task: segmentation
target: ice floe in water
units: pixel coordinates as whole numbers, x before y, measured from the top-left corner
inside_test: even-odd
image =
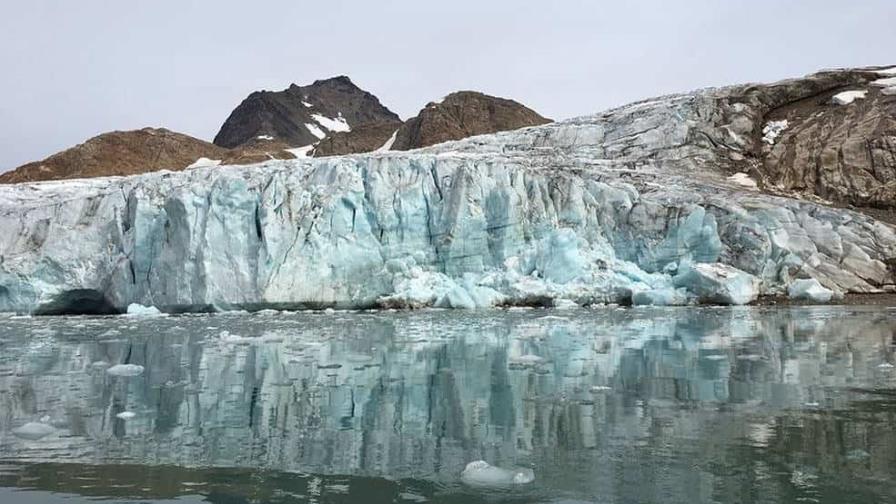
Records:
[[[129,411],[126,411],[116,414],[116,418],[118,418],[124,420],[128,420],[132,419],[136,417],[136,413]]]
[[[826,303],[830,301],[834,296],[834,292],[824,287],[815,279],[800,279],[791,283],[788,288],[788,294],[790,298],[797,299],[803,299],[815,302]]]
[[[535,475],[533,469],[522,468],[507,469],[491,465],[485,461],[480,460],[468,463],[461,475],[461,481],[468,485],[475,486],[498,487],[532,483],[535,479]]]
[[[106,370],[108,374],[113,376],[130,377],[141,375],[144,371],[144,367],[140,365],[130,364],[119,364],[111,367]]]
[[[54,433],[57,430],[49,424],[37,422],[28,422],[22,426],[12,430],[12,433],[17,437],[28,440],[39,440]]]
[[[164,314],[154,306],[145,306],[137,303],[133,303],[127,306],[127,316],[160,316]]]

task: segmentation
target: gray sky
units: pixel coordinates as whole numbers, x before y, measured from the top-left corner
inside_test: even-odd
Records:
[[[300,84],[344,73],[406,119],[426,103],[457,89],[473,89],[515,99],[554,119],[582,115],[650,96],[706,86],[780,79],[830,67],[896,64],[896,0],[693,0],[591,1],[509,0],[292,1],[170,0],[136,1],[108,0],[5,0],[0,25],[0,171],[42,158],[107,130],[160,126],[210,140],[231,111],[251,90],[285,88],[291,81]]]

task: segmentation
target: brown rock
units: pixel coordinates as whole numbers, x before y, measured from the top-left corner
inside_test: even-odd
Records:
[[[211,159],[222,159],[228,151],[210,143],[185,135],[160,128],[145,128],[139,130],[110,132],[92,138],[81,144],[53,155],[41,161],[32,162],[0,175],[0,183],[13,183],[31,181],[135,174],[161,170],[181,170],[203,157]]]
[[[512,100],[495,97],[472,91],[461,91],[450,94],[440,102],[429,103],[417,116],[408,120],[399,131],[391,150],[409,150],[454,140],[458,140],[472,136],[522,128],[552,122],[530,109]]]

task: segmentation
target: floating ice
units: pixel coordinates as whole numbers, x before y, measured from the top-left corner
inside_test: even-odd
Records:
[[[788,297],[795,299],[802,299],[822,303],[827,303],[833,298],[834,292],[824,287],[815,279],[800,279],[792,282],[788,287]]]
[[[745,305],[756,299],[758,295],[758,282],[755,276],[728,265],[717,263],[710,264],[704,263],[684,263],[673,280],[677,287],[684,288],[693,293],[703,302],[722,304]]]
[[[480,460],[469,463],[465,468],[461,474],[461,481],[472,486],[501,487],[514,485],[527,484],[534,481],[535,475],[532,469],[524,468],[506,469],[490,465],[484,461]]]
[[[12,433],[17,437],[28,440],[39,440],[54,433],[57,429],[45,423],[33,422],[28,422],[22,426],[12,430]]]
[[[649,290],[639,291],[633,294],[632,299],[633,305],[673,306],[679,306],[688,304],[689,302],[686,289],[661,288]]]
[[[141,375],[144,371],[144,367],[139,365],[131,364],[120,364],[110,367],[105,371],[110,375],[124,377],[132,377]]]
[[[156,308],[152,306],[146,306],[136,303],[130,303],[127,308],[127,315],[130,316],[144,317],[159,316],[163,315],[161,311]]]
[[[129,411],[126,411],[116,414],[116,418],[118,418],[124,420],[128,420],[132,419],[136,417],[136,413]]]

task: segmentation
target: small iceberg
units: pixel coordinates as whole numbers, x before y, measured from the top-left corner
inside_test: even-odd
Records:
[[[815,279],[800,279],[792,282],[788,287],[788,296],[793,299],[801,299],[819,303],[825,303],[830,302],[834,295],[834,292],[824,287]]]
[[[159,309],[153,306],[148,306],[142,305],[138,303],[133,303],[127,306],[127,316],[143,317],[147,317],[160,316],[164,315]]]
[[[12,430],[13,435],[20,438],[33,441],[41,439],[55,432],[55,428],[45,423],[33,422],[29,422],[20,427],[16,428]]]
[[[533,482],[535,478],[534,470],[526,468],[519,468],[509,469],[493,466],[481,460],[468,463],[461,475],[461,481],[466,484],[472,486],[478,486],[495,487],[526,484]]]
[[[144,367],[139,365],[131,364],[120,364],[109,367],[106,371],[110,376],[132,377],[141,375],[144,371]]]

